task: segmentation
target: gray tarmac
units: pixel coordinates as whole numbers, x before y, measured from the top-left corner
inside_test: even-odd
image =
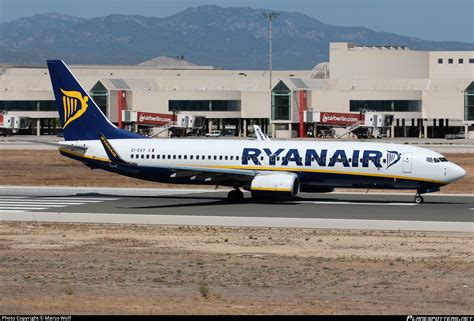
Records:
[[[230,204],[226,201],[227,190],[169,189],[72,188],[49,188],[5,186],[0,188],[0,220],[45,221],[98,223],[160,224],[290,227],[367,229],[449,231],[474,232],[474,195],[429,194],[424,196],[426,201],[422,205],[413,204],[413,195],[404,193],[336,193],[314,194],[302,193],[297,200],[254,202],[246,192],[244,203]]]

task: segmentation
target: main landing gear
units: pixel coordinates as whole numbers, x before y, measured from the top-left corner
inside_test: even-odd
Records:
[[[423,203],[424,199],[422,195],[418,194],[416,194],[414,198],[414,202],[417,204],[419,204]]]
[[[239,189],[230,190],[227,196],[227,201],[230,203],[239,203],[243,201],[244,197],[243,192]]]

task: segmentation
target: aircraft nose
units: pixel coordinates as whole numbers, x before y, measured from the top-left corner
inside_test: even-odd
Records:
[[[459,180],[465,176],[466,175],[466,171],[461,167],[455,164],[451,164],[450,168],[449,169],[452,182]]]

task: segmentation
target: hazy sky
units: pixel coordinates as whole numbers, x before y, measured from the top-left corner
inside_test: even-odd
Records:
[[[325,23],[341,26],[363,26],[378,31],[386,31],[408,36],[413,36],[428,40],[446,40],[470,42],[474,42],[474,0],[321,0],[209,0],[84,0],[80,1],[62,0],[0,0],[0,22],[9,21],[20,17],[33,15],[37,13],[56,12],[88,18],[114,14],[133,14],[149,16],[162,17],[174,14],[186,8],[208,4],[213,4],[225,7],[245,7],[273,9],[279,11],[298,11],[313,17]]]

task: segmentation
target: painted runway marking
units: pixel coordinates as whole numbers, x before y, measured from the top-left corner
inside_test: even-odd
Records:
[[[298,202],[301,203],[324,204],[339,205],[364,205],[383,206],[416,206],[419,204],[413,203],[381,203],[363,202],[359,202],[339,201],[316,201],[312,202]]]
[[[50,209],[63,208],[63,207],[90,204],[94,204],[106,201],[111,201],[118,200],[118,198],[112,198],[78,197],[57,197],[33,198],[9,196],[0,196],[0,212],[16,212],[18,213],[30,211]]]
[[[22,208],[16,207],[0,207],[0,211],[1,210],[9,212],[13,211],[16,212],[24,212],[28,210],[43,210],[47,208],[45,207],[26,207]]]
[[[13,199],[17,199],[26,198],[26,196],[0,196],[0,199],[5,198]]]
[[[77,205],[86,204],[83,202],[58,202],[42,200],[22,200],[21,203],[18,203],[18,201],[14,201],[10,200],[6,201],[0,200],[0,204],[40,204],[63,205]]]

